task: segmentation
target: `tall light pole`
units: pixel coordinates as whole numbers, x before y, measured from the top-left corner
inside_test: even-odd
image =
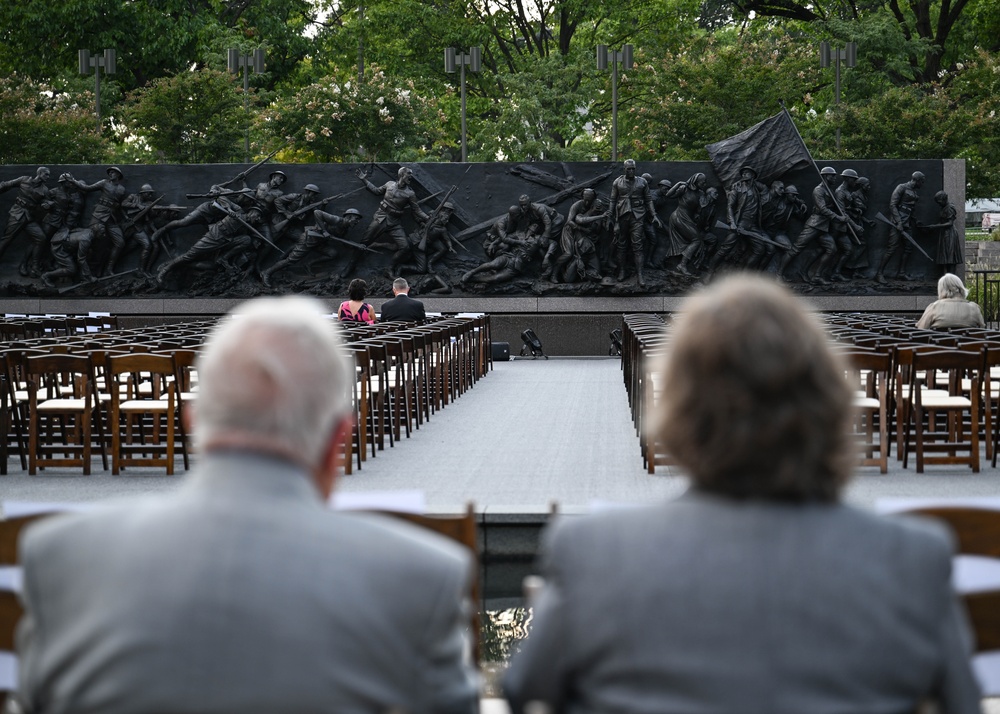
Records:
[[[82,49],[78,51],[79,65],[79,74],[84,75],[89,74],[92,68],[95,74],[95,91],[97,126],[98,134],[102,130],[101,120],[100,88],[101,84],[100,75],[103,67],[105,74],[116,74],[116,49],[105,49],[102,54],[92,55],[88,49]]]
[[[831,48],[830,43],[823,41],[820,46],[820,61],[822,69],[830,66],[832,57],[835,68],[835,108],[840,104],[841,77],[840,70],[842,60],[846,67],[855,67],[857,58],[857,42],[847,42],[844,48],[837,47]],[[836,149],[839,153],[841,146],[841,130],[839,122],[839,115],[835,109],[838,121],[836,131]]]
[[[633,65],[633,46],[629,44],[624,44],[620,51],[609,51],[608,45],[597,45],[597,69],[606,70],[610,58],[612,70],[612,162],[618,162],[618,124],[617,120],[618,108],[618,67],[620,63],[624,71],[632,69]]]
[[[456,72],[456,66],[460,67],[461,107],[461,162],[467,162],[466,85],[466,65],[474,73],[478,73],[481,69],[481,47],[471,47],[468,53],[460,53],[454,48],[445,49],[444,61],[446,73],[452,73]]]
[[[235,74],[242,68],[243,73],[244,106],[246,123],[245,144],[245,162],[250,163],[249,127],[250,127],[248,102],[249,98],[249,75],[251,68],[256,75],[265,72],[265,50],[259,47],[251,53],[245,54],[236,49],[228,49],[228,70]]]

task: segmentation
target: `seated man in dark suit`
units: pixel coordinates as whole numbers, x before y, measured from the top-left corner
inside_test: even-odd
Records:
[[[409,297],[408,293],[410,288],[407,281],[401,277],[397,277],[393,283],[393,291],[394,297],[381,305],[380,322],[393,321],[401,321],[412,322],[424,320],[427,316],[422,302]]]
[[[471,559],[460,547],[435,535],[384,516],[332,511],[325,507],[344,457],[343,444],[351,432],[353,363],[346,360],[337,331],[319,302],[299,296],[250,301],[234,319],[222,320],[199,360],[200,385],[194,421],[199,465],[176,493],[135,503],[104,506],[85,513],[48,518],[28,529],[21,542],[25,614],[19,626],[20,702],[28,712],[178,713],[187,712],[475,712],[479,701],[466,628]]]
[[[728,712],[780,714],[916,711],[922,699],[938,699],[944,713],[980,712],[980,697],[970,664],[971,642],[961,607],[950,585],[952,543],[938,523],[880,517],[839,501],[856,455],[849,432],[853,393],[819,323],[788,291],[762,278],[740,277],[714,283],[681,310],[671,329],[670,350],[654,368],[663,378],[650,433],[690,477],[693,488],[672,502],[561,520],[545,535],[542,565],[545,583],[535,603],[531,633],[506,673],[505,690],[516,714],[538,699],[555,712]]]

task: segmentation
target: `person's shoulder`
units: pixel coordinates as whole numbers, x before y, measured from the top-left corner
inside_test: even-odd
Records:
[[[26,527],[21,540],[21,548],[26,557],[32,553],[38,552],[43,553],[55,550],[80,548],[92,538],[98,535],[112,533],[124,523],[144,520],[143,514],[152,508],[156,508],[156,504],[148,500],[142,500],[109,505],[102,505],[78,511],[69,511],[44,517]]]
[[[648,506],[631,506],[611,507],[606,510],[584,515],[569,515],[557,517],[546,530],[544,537],[550,548],[554,551],[570,550],[591,553],[602,544],[614,540],[627,539],[632,536],[641,539],[654,530],[657,523],[662,523],[667,516],[666,510],[676,507],[673,502]]]
[[[391,554],[396,561],[411,563],[419,567],[425,568],[432,564],[442,567],[465,567],[470,556],[466,549],[456,542],[431,530],[391,515],[377,513],[340,511],[333,514],[335,518],[350,521],[352,528],[364,535],[360,539],[378,553]]]
[[[945,525],[933,519],[917,515],[903,514],[881,515],[854,506],[843,505],[836,509],[838,518],[842,521],[841,527],[860,538],[883,541],[897,551],[940,560],[950,560],[955,548],[954,536]]]

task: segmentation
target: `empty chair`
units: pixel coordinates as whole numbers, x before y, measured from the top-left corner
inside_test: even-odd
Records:
[[[80,466],[85,474],[91,473],[92,427],[95,421],[96,402],[90,377],[91,367],[88,357],[60,354],[28,357],[25,366],[29,384],[29,443],[28,458],[29,474],[34,475],[38,469],[50,466]],[[98,438],[105,469],[107,461],[103,438]],[[97,420],[98,429],[102,429],[101,422]]]
[[[913,352],[910,379],[909,417],[905,423],[903,467],[907,467],[910,449],[915,452],[917,473],[923,473],[925,464],[968,464],[974,473],[980,470],[980,449],[981,409],[980,378],[983,365],[983,355],[970,352],[949,350],[929,352]],[[971,386],[969,393],[962,393],[962,379],[968,379]],[[933,389],[934,385],[942,386],[941,376],[947,381],[947,390]],[[911,443],[910,436],[911,426],[915,436]]]
[[[888,467],[889,436],[888,427],[888,406],[889,384],[892,373],[892,355],[887,352],[883,353],[852,350],[843,354],[849,365],[850,376],[857,388],[854,403],[857,414],[855,418],[855,432],[861,439],[862,465],[879,467],[881,473],[887,473]]]
[[[174,365],[171,356],[146,353],[109,356],[107,377],[111,394],[110,407],[110,426],[112,441],[112,472],[116,475],[127,466],[163,466],[168,474],[174,474],[176,401],[173,379]]]

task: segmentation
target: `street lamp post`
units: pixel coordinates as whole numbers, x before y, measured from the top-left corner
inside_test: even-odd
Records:
[[[92,55],[88,49],[82,49],[78,52],[79,64],[79,74],[84,75],[89,74],[92,68],[95,74],[95,90],[97,129],[100,134],[102,128],[101,121],[100,88],[101,84],[100,75],[103,67],[105,74],[116,74],[116,49],[105,49],[102,54]]]
[[[612,162],[618,162],[618,124],[617,120],[618,108],[618,67],[620,63],[624,71],[632,69],[633,65],[633,46],[629,44],[624,44],[620,51],[609,51],[608,45],[597,45],[597,69],[606,70],[610,58],[612,70]]]
[[[841,76],[840,69],[842,60],[846,67],[855,67],[857,56],[857,42],[847,42],[844,48],[837,47],[831,48],[830,43],[823,41],[820,46],[820,61],[822,69],[829,67],[833,58],[835,69],[835,108],[840,104]],[[841,146],[841,131],[838,114],[838,122],[836,130],[836,149],[839,153]]]
[[[456,66],[460,67],[461,115],[461,162],[467,162],[467,128],[466,119],[467,115],[466,104],[466,66],[474,73],[478,73],[481,69],[481,47],[471,47],[468,53],[460,53],[454,48],[445,49],[444,61],[446,73],[452,73],[456,72]]]
[[[244,108],[246,124],[245,143],[245,162],[250,163],[249,126],[249,75],[251,68],[256,75],[265,72],[265,51],[261,47],[250,53],[245,54],[236,49],[228,49],[228,70],[232,73],[238,73],[241,68],[243,69]]]

